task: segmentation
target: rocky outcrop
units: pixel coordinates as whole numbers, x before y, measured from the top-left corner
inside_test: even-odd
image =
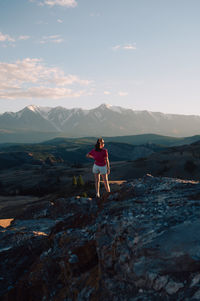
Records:
[[[75,197],[50,200],[39,205],[35,204],[19,215],[15,219],[7,229],[0,229],[1,242],[0,255],[0,264],[1,300],[8,301],[35,301],[46,300],[50,301],[91,300],[199,300],[200,296],[200,183],[191,181],[167,178],[158,178],[148,175],[142,178],[134,180],[123,185],[119,191],[102,197],[99,201],[89,198]]]

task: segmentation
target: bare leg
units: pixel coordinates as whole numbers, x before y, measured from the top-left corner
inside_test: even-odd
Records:
[[[100,188],[100,174],[98,173],[99,174],[94,174],[95,180],[96,195],[99,196],[100,196],[99,190]]]
[[[110,188],[108,180],[108,176],[109,175],[106,174],[102,175],[102,176],[106,191],[109,192],[110,192]]]

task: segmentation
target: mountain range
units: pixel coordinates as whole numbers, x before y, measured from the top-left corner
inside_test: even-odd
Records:
[[[62,137],[118,136],[131,135],[146,134],[150,133],[175,137],[185,137],[200,134],[200,116],[192,115],[186,115],[166,114],[158,112],[142,111],[137,111],[117,106],[103,104],[96,108],[88,110],[78,108],[68,109],[61,107],[50,108],[31,105],[17,112],[6,112],[0,115],[0,143],[9,142],[38,142],[57,137]]]

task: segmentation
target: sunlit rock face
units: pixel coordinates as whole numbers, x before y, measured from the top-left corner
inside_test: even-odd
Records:
[[[200,183],[168,178],[156,178],[149,175],[139,179],[123,184],[118,192],[103,196],[100,200],[79,197],[56,199],[49,200],[29,208],[16,218],[9,227],[0,229],[1,244],[0,253],[0,289],[1,300],[37,301],[42,300],[54,301],[89,300],[199,300],[200,296]]]

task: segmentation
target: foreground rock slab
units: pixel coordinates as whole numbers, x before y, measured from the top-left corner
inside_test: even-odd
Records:
[[[142,178],[123,184],[121,190],[112,194],[103,196],[100,200],[78,197],[55,199],[33,208],[29,207],[24,213],[13,221],[9,227],[0,229],[1,246],[0,251],[0,295],[2,301],[33,301],[108,300],[199,300],[200,296],[200,186],[199,182],[168,178],[158,178],[148,175]]]

